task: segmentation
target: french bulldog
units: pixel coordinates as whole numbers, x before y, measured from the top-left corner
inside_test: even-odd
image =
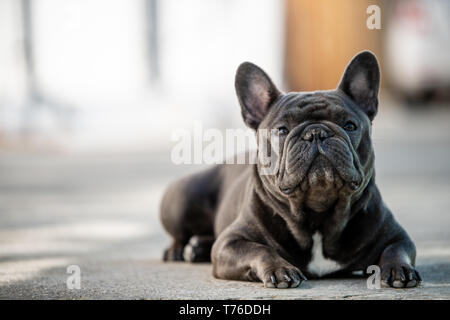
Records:
[[[415,266],[415,245],[384,203],[375,182],[374,153],[371,138],[372,122],[377,113],[380,72],[376,56],[367,50],[355,56],[346,68],[337,89],[328,91],[281,93],[263,70],[249,62],[242,63],[236,72],[235,86],[245,124],[257,132],[264,129],[277,131],[279,148],[277,171],[272,174],[262,174],[262,163],[235,165],[221,164],[175,182],[167,190],[161,204],[161,222],[173,239],[173,243],[164,253],[164,261],[186,261],[193,262],[212,261],[214,276],[221,279],[259,281],[269,288],[295,288],[308,278],[340,275],[363,270],[373,264],[381,268],[381,284],[397,288],[416,287],[422,280]],[[257,141],[259,153],[261,141]]]

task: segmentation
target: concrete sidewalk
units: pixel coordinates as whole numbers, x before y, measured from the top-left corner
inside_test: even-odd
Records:
[[[201,299],[450,299],[450,145],[450,112],[427,115],[400,113],[382,114],[375,120],[374,139],[376,151],[377,182],[385,201],[416,243],[418,251],[418,268],[424,280],[421,287],[413,289],[393,289],[367,290],[365,278],[310,280],[297,289],[266,289],[259,283],[253,283],[217,280],[211,276],[211,265],[193,265],[182,263],[163,264],[159,260],[163,250],[169,243],[169,239],[162,229],[157,215],[160,198],[166,185],[175,178],[199,169],[195,166],[175,166],[170,163],[170,153],[156,154],[152,152],[114,155],[0,153],[0,298],[9,299]],[[78,265],[81,270],[81,290],[68,290],[66,286],[67,275],[66,270],[69,265]]]
[[[53,267],[37,274],[31,279],[23,281],[18,281],[2,287],[0,298],[31,299],[213,299],[450,299],[450,258],[427,259],[426,265],[420,261],[418,267],[425,281],[420,287],[409,289],[399,289],[385,288],[368,290],[365,277],[358,277],[343,279],[332,279],[310,280],[303,283],[299,288],[289,289],[272,289],[264,288],[262,283],[256,283],[220,280],[214,279],[211,274],[211,266],[207,264],[195,265],[183,263],[171,263],[165,264],[149,259],[131,259],[127,260],[117,259],[96,260],[92,261],[87,260],[79,261],[82,272],[81,289],[68,290],[66,286],[67,275],[64,265]]]

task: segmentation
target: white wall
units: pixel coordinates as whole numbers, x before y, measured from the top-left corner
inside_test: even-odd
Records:
[[[74,112],[68,113],[69,121],[62,122],[48,106],[37,106],[29,124],[36,138],[42,132],[52,132],[60,138],[66,148],[93,148],[144,145],[149,147],[170,144],[170,132],[181,127],[190,129],[195,120],[203,121],[205,126],[241,126],[240,113],[234,91],[234,73],[240,62],[253,61],[268,71],[277,83],[281,83],[283,56],[283,2],[275,0],[167,0],[159,1],[159,25],[160,81],[150,85],[147,57],[145,2],[124,0],[33,0],[33,4],[36,72],[42,91],[49,102],[72,107]],[[0,29],[0,113],[17,113],[24,90],[20,82],[23,76],[23,64],[20,58],[20,41],[13,42],[11,38],[20,39],[20,18],[20,9],[15,0],[1,0],[0,23],[8,26]],[[0,130],[14,134],[20,126],[20,115],[16,124],[0,122]]]
[[[13,0],[1,0],[0,3],[0,138],[8,133],[12,134],[19,127],[20,121],[20,111],[24,102],[25,92],[23,56],[23,49],[22,45],[19,1]]]

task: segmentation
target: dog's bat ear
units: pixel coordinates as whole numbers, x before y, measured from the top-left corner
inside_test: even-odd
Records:
[[[275,86],[267,74],[259,67],[249,62],[244,62],[238,67],[235,79],[235,88],[241,107],[242,115],[247,126],[256,130],[266,115],[271,105],[281,94]]]
[[[342,78],[338,88],[350,97],[368,116],[370,120],[373,120],[378,110],[378,94],[380,82],[380,72],[377,60],[374,54],[369,51],[363,51],[356,55],[351,61],[347,67]]]

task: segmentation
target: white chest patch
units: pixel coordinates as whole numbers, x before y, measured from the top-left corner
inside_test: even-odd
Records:
[[[313,241],[311,261],[309,263],[307,267],[307,271],[320,277],[331,273],[339,270],[343,268],[340,264],[333,260],[325,258],[323,255],[323,251],[322,236],[318,231],[313,236]]]

